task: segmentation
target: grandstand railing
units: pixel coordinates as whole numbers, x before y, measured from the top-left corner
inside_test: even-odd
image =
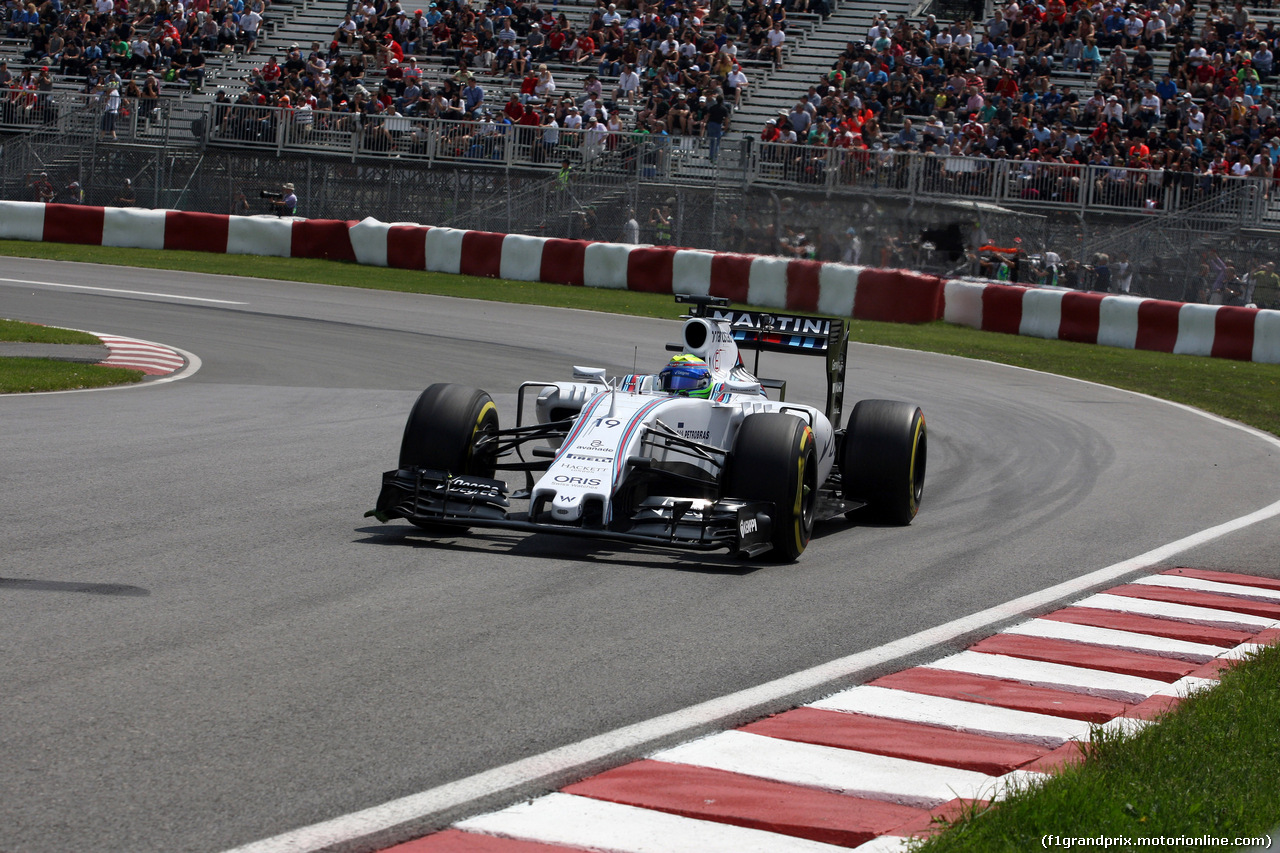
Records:
[[[0,91],[0,132],[55,131],[67,137],[89,137],[104,133],[103,117],[105,108],[101,95],[61,91],[43,92],[17,89]],[[162,97],[149,102],[127,97],[122,99],[113,125],[117,140],[144,142],[154,144],[169,144],[171,136],[169,118],[174,99]]]
[[[391,157],[411,161],[505,167],[558,168],[565,159],[575,167],[653,181],[706,183],[724,168],[738,173],[743,185],[811,186],[832,193],[867,192],[916,198],[967,199],[1005,205],[1152,213],[1196,207],[1208,219],[1246,224],[1262,221],[1267,209],[1264,180],[1122,167],[1048,163],[893,150],[878,151],[745,140],[745,145],[723,146],[718,165],[709,160],[709,140],[703,138],[511,125],[488,121],[455,121],[399,116],[377,116],[235,104],[215,106],[209,122],[208,144],[246,149],[360,157]],[[1249,191],[1226,191],[1245,186]]]
[[[968,199],[1002,205],[1032,205],[1074,209],[1159,212],[1194,208],[1207,220],[1249,224],[1260,221],[1267,211],[1266,180],[1135,168],[1021,161],[895,150],[875,151],[763,142],[753,145],[746,183],[785,186],[805,184],[833,192],[861,191],[918,198]]]
[[[1154,214],[1193,210],[1199,223],[1254,225],[1270,220],[1266,180],[1119,167],[1021,161],[910,151],[878,151],[764,142],[753,139],[724,140],[717,163],[710,161],[710,141],[705,138],[513,125],[489,121],[457,121],[219,103],[196,106],[161,97],[153,105],[126,97],[114,125],[119,142],[181,147],[204,143],[214,147],[351,158],[396,158],[403,164],[557,169],[568,159],[575,170],[645,182],[790,187],[804,186],[831,194],[869,193],[919,199],[971,200],[1005,206]],[[97,95],[62,92],[39,93],[16,92],[0,100],[0,129],[51,132],[64,141],[101,137],[102,103]]]
[[[672,180],[681,175],[705,181],[716,168],[699,154],[705,146],[704,140],[633,132],[613,133],[589,130],[513,125],[481,121],[455,121],[399,116],[363,116],[359,114],[234,104],[216,106],[210,118],[208,144],[262,150],[361,157],[391,157],[428,164],[449,163],[489,166],[558,168],[565,159],[575,166],[638,176],[652,180]]]

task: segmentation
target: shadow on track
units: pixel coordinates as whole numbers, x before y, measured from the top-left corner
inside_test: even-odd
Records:
[[[74,582],[0,577],[0,590],[18,590],[42,592],[70,592],[109,596],[142,597],[151,596],[150,591],[144,588],[123,584]]]

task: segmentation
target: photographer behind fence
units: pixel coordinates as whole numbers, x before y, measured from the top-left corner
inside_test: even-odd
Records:
[[[284,183],[281,192],[261,191],[261,198],[268,199],[271,211],[278,216],[295,216],[298,202],[295,192],[294,183]]]

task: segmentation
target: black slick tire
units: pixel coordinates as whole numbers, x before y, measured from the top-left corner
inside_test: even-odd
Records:
[[[814,436],[808,425],[801,419],[785,413],[758,413],[745,417],[735,439],[731,463],[726,472],[723,490],[723,497],[774,503],[775,512],[772,522],[772,550],[766,558],[784,562],[795,561],[805,549],[813,532],[817,491],[817,469]]]
[[[441,383],[432,385],[422,392],[411,411],[404,430],[399,457],[399,468],[419,467],[438,469],[454,474],[493,477],[495,460],[491,456],[475,452],[477,440],[484,434],[498,430],[497,411],[490,396],[483,391],[458,385]]]
[[[841,474],[845,499],[864,502],[874,518],[893,524],[908,525],[915,518],[921,502],[927,463],[927,431],[923,414],[920,408],[904,402],[884,400],[864,400],[857,403],[849,419],[841,455]]]
[[[432,385],[422,392],[412,409],[404,429],[399,456],[399,468],[417,467],[443,470],[455,475],[471,475],[490,478],[494,477],[496,459],[491,453],[477,452],[476,445],[482,436],[496,432],[499,426],[497,410],[489,394],[480,390],[458,385],[441,383]],[[467,529],[460,525],[444,525],[414,522],[419,528],[434,533],[459,533]]]

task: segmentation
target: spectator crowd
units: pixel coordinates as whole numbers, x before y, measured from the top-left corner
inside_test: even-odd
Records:
[[[219,125],[238,135],[270,128],[276,119],[263,115],[245,122],[246,111],[230,107],[287,107],[291,124],[309,131],[327,126],[360,125],[373,149],[422,144],[413,134],[426,133],[394,118],[435,118],[477,123],[475,128],[451,128],[449,143],[463,151],[500,133],[503,125],[528,128],[521,133],[541,140],[532,147],[535,160],[556,163],[567,148],[583,158],[613,145],[620,131],[688,140],[706,136],[712,161],[750,84],[743,63],[780,63],[788,10],[819,9],[811,0],[792,0],[768,5],[762,0],[744,0],[737,6],[722,6],[714,17],[693,0],[673,0],[621,9],[603,1],[582,10],[583,20],[571,22],[566,12],[540,6],[537,0],[493,0],[482,6],[442,0],[409,10],[397,0],[369,0],[356,6],[336,27],[328,44],[295,45],[248,74],[247,89],[220,114]],[[360,123],[344,119],[344,114],[361,114]]]
[[[984,22],[939,23],[932,15],[918,25],[879,12],[861,42],[850,42],[828,71],[759,134],[761,140],[868,151],[937,153],[936,177],[959,194],[985,192],[988,167],[976,166],[971,157],[1015,161],[1027,195],[1076,202],[1083,187],[1078,166],[1105,167],[1096,189],[1110,202],[1158,208],[1166,191],[1175,186],[1201,193],[1220,186],[1227,176],[1263,178],[1269,194],[1280,152],[1280,128],[1271,83],[1279,34],[1272,23],[1258,24],[1239,1],[1228,10],[1212,0],[1201,15],[1190,0],[1153,0],[1129,5],[1093,0],[1049,0],[1048,5],[1010,0]],[[802,161],[796,177],[812,176]]]

